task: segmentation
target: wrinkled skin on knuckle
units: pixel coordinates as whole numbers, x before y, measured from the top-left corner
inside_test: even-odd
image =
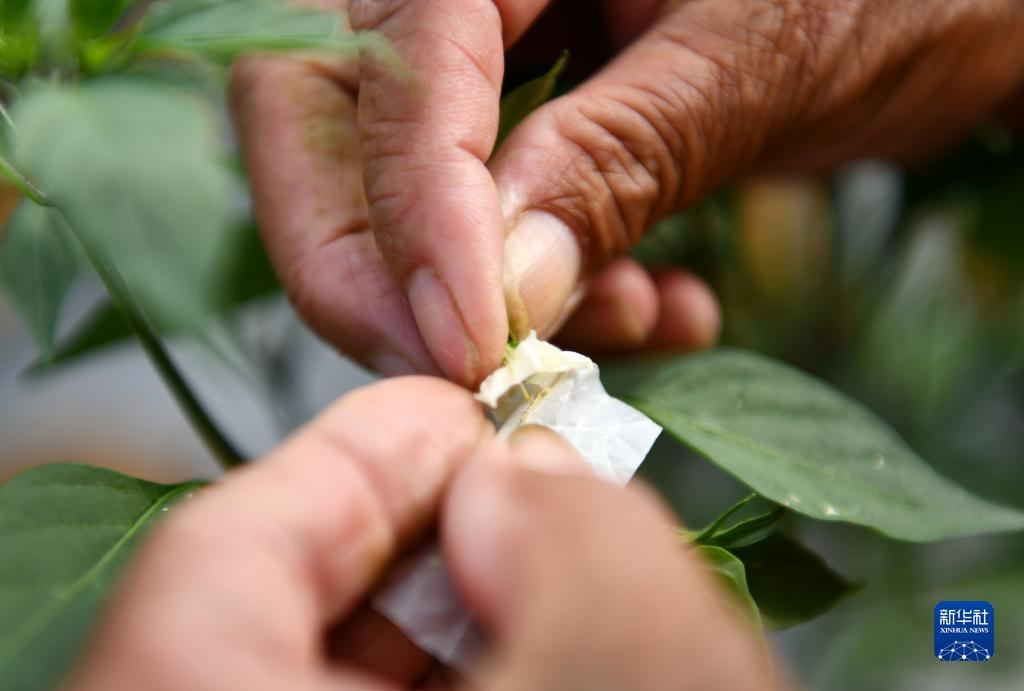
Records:
[[[820,87],[818,72],[829,72],[817,53],[824,32],[821,7],[835,2],[808,0],[745,0],[728,3],[702,2],[687,5],[655,30],[678,53],[691,56],[675,74],[678,79],[691,84],[690,100],[694,103],[693,111],[704,120],[701,130],[707,152],[703,176],[714,182],[743,170],[756,158],[769,138],[803,111]],[[851,7],[860,4],[855,0],[842,3]]]
[[[722,166],[726,175],[758,170],[828,169],[851,158],[874,154],[910,160],[930,151],[966,129],[1020,85],[1024,71],[1024,5],[1013,0],[924,0],[920,2],[893,2],[889,0],[750,0],[726,3],[688,2],[657,29],[684,50],[703,57],[709,67],[707,77],[697,83],[697,91],[709,101],[701,107],[719,115],[723,126],[709,128],[710,161]],[[700,174],[711,181],[723,176],[708,166]]]
[[[575,146],[578,153],[567,173],[572,183],[565,188],[572,190],[572,196],[548,201],[558,215],[571,217],[570,227],[589,229],[584,241],[585,260],[588,270],[593,271],[630,246],[633,238],[643,231],[642,219],[637,219],[635,210],[645,208],[645,203],[656,193],[652,188],[657,185],[651,174],[616,135],[615,115],[596,111],[605,107],[598,103],[586,114],[583,105],[578,116],[567,118],[558,126],[562,140]]]
[[[913,3],[878,0],[792,2],[777,0],[781,20],[777,31],[778,55],[786,57],[776,75],[783,97],[770,109],[765,148],[758,153],[757,169],[827,169],[852,158],[875,154],[909,161],[929,153],[970,127],[1020,83],[1024,65],[1024,4],[1010,0],[925,0]]]
[[[658,217],[671,210],[682,175],[680,162],[687,157],[679,153],[694,130],[684,123],[682,127],[665,119],[651,102],[660,99],[630,88],[621,88],[594,98],[584,94],[575,100],[575,108],[557,111],[552,129],[562,141],[573,146],[571,161],[553,161],[541,171],[543,175],[560,176],[549,185],[537,185],[536,189],[558,190],[561,196],[536,200],[535,207],[556,214],[576,231],[583,249],[586,270],[592,273],[629,249]]]
[[[759,1],[686,3],[656,26],[644,40],[650,61],[659,65],[649,74],[633,74],[625,85],[599,81],[573,94],[573,108],[561,108],[552,126],[562,140],[576,146],[568,168],[553,161],[551,168],[570,177],[569,184],[551,184],[550,189],[574,190],[571,196],[541,200],[538,206],[557,215],[578,231],[588,273],[629,249],[652,224],[699,198],[756,159],[769,130],[765,109],[766,92],[783,104],[797,97],[779,93],[793,64],[803,61],[804,42],[790,42],[791,3]]]

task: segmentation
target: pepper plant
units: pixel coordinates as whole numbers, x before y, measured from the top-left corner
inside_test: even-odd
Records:
[[[169,334],[195,338],[221,352],[224,348],[222,316],[244,301],[278,289],[243,206],[243,181],[223,142],[221,82],[229,62],[242,51],[387,51],[373,36],[352,34],[339,14],[296,8],[278,0],[165,0],[154,2],[71,0],[0,0],[0,112],[3,135],[0,171],[20,199],[6,222],[0,247],[0,286],[39,346],[41,367],[52,367],[127,336],[136,338],[196,431],[225,469],[244,461],[192,390],[163,344]],[[602,376],[608,390],[658,422],[673,438],[747,485],[752,493],[701,531],[681,531],[681,538],[694,544],[755,626],[790,626],[817,616],[857,588],[780,527],[792,516],[864,526],[896,540],[919,542],[1024,529],[1024,513],[977,497],[937,473],[883,421],[854,401],[805,373],[749,351],[720,349],[700,354],[604,363]],[[203,489],[201,480],[164,485],[81,464],[67,463],[29,469],[0,488],[0,689],[45,689],[67,667],[114,579],[144,535],[175,503]],[[55,337],[60,306],[77,275],[90,270],[100,278],[109,298],[61,341]],[[511,91],[502,102],[501,137],[553,93],[565,64],[564,56],[551,71]]]

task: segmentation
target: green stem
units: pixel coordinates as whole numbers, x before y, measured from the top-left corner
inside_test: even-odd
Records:
[[[62,210],[56,209],[63,215],[106,288],[111,301],[123,316],[153,365],[169,389],[192,426],[221,465],[227,469],[243,464],[245,459],[218,428],[207,411],[194,394],[162,344],[156,336],[154,328],[140,308],[131,298],[124,280],[109,258],[78,233]]]
[[[786,508],[780,506],[768,512],[742,521],[726,529],[718,531],[713,535],[706,539],[711,541],[717,546],[728,548],[732,547],[738,542],[769,528],[779,521],[786,512]]]
[[[9,128],[11,128],[12,132],[17,133],[17,128],[8,111],[3,103],[2,98],[0,98],[0,115]]]
[[[54,204],[44,192],[37,187],[0,153],[0,172],[31,201],[41,206],[50,207],[62,215],[102,280],[113,303],[123,316],[153,365],[169,389],[188,420],[221,465],[226,469],[243,464],[244,459],[213,421],[211,417],[194,394],[157,337],[154,329],[142,311],[133,300],[123,279],[112,262],[77,231],[66,214]]]
[[[11,163],[7,158],[0,154],[0,173],[13,185],[28,198],[35,203],[41,206],[50,206],[52,205],[46,195],[40,190]]]
[[[758,496],[757,493],[751,493],[733,505],[722,514],[710,525],[699,533],[695,538],[695,542],[699,544],[705,543],[713,537],[721,528],[726,522],[730,518]]]

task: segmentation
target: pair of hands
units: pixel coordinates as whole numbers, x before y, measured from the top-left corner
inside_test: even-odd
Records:
[[[253,57],[238,66],[233,82],[234,106],[268,252],[299,311],[329,342],[384,374],[426,372],[473,386],[500,362],[510,326],[519,336],[530,327],[584,350],[696,348],[714,341],[720,317],[708,288],[682,271],[651,277],[622,254],[656,221],[739,173],[817,169],[868,154],[913,159],[963,131],[1011,95],[1024,76],[1024,4],[1014,0],[604,0],[588,8],[603,12],[618,55],[578,89],[536,111],[493,153],[504,53],[546,7],[546,0],[330,0],[348,9],[354,28],[375,30],[387,39],[416,79],[411,83],[370,51],[355,61]],[[439,380],[405,379],[354,393],[261,464],[243,470],[170,518],[127,576],[91,652],[69,683],[74,689],[165,688],[397,688],[422,678],[431,663],[387,623],[359,605],[385,566],[440,513],[444,549],[466,599],[496,640],[498,665],[487,683],[498,689],[755,689],[772,686],[767,660],[751,634],[735,620],[693,557],[672,537],[670,517],[641,489],[612,489],[587,476],[573,453],[549,438],[529,433],[509,445],[490,440],[489,428],[467,393]],[[539,463],[560,476],[530,470]]]
[[[767,653],[674,530],[674,520],[649,491],[634,486],[624,491],[598,480],[568,446],[549,431],[527,428],[506,442],[493,439],[493,429],[467,391],[437,378],[412,377],[389,380],[348,395],[264,460],[243,469],[186,504],[178,504],[145,545],[122,583],[90,650],[66,686],[69,691],[265,689],[384,691],[414,686],[428,676],[433,662],[363,602],[390,561],[425,535],[440,510],[440,533],[447,562],[469,605],[493,637],[496,658],[482,682],[489,689],[519,690],[774,689]]]
[[[436,373],[468,386],[476,383],[499,364],[510,328],[519,336],[533,326],[543,338],[555,333],[576,350],[685,349],[711,344],[721,321],[713,295],[696,278],[678,271],[651,277],[623,254],[652,224],[736,175],[766,171],[816,170],[865,154],[912,159],[959,134],[1011,95],[1024,76],[1024,5],[1014,0],[304,0],[348,10],[353,28],[380,33],[409,70],[399,70],[371,50],[354,60],[255,58],[238,65],[233,82],[233,103],[267,249],[298,310],[329,342],[383,374]],[[493,152],[505,52],[547,8],[543,22],[574,11],[555,49],[565,47],[590,15],[601,15],[613,58],[581,86],[534,112]]]

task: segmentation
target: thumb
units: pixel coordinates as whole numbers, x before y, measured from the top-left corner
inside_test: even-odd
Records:
[[[591,274],[631,247],[653,223],[705,194],[740,167],[759,144],[756,132],[735,125],[759,121],[738,110],[753,111],[752,94],[731,75],[730,60],[706,58],[716,50],[746,50],[699,27],[713,20],[697,21],[694,16],[714,12],[713,24],[751,22],[747,17],[723,17],[734,3],[711,3],[715,8],[703,9],[708,3],[688,3],[668,16],[597,75],[572,92],[537,110],[510,135],[489,165],[503,203],[507,232],[504,273],[506,301],[513,330],[520,333],[534,327],[544,335],[556,327],[581,277]]]
[[[596,479],[567,443],[547,430],[527,428],[513,436],[509,446],[491,445],[459,476],[449,492],[442,514],[442,545],[461,593],[497,644],[485,687],[495,691],[509,689],[748,689],[752,691],[773,687],[770,663],[756,639],[732,612],[695,555],[685,549],[672,529],[673,519],[648,492],[635,487],[621,489]]]

